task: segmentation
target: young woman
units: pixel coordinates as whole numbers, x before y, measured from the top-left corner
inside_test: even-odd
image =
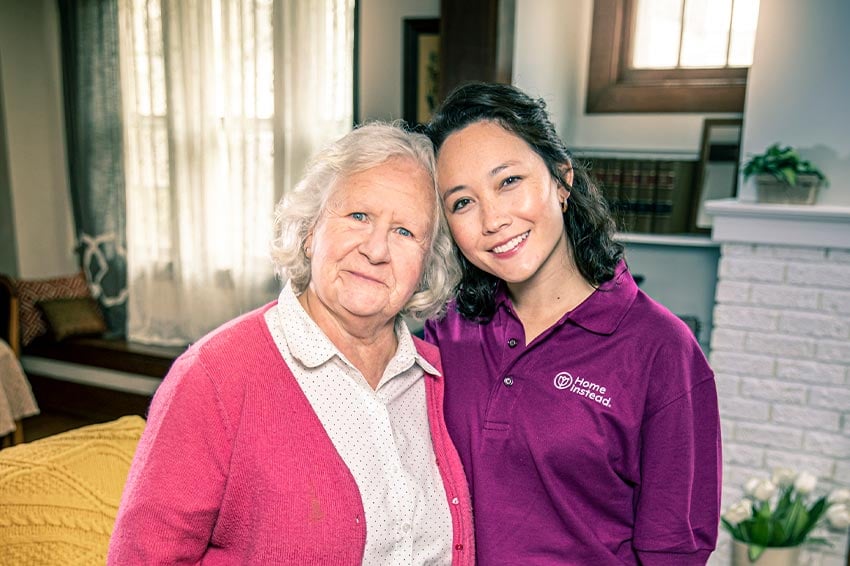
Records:
[[[720,432],[714,376],[686,324],[637,288],[624,260],[622,246],[613,240],[614,224],[603,198],[579,163],[574,161],[555,132],[542,100],[535,100],[510,85],[467,84],[449,95],[428,128],[438,152],[438,188],[464,270],[455,302],[444,318],[426,323],[426,338],[440,347],[446,379],[446,421],[464,465],[472,495],[478,563],[485,565],[506,564],[704,564],[715,545],[719,518],[721,475]]]

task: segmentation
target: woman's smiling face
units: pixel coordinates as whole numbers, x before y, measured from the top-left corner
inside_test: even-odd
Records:
[[[567,265],[568,254],[561,203],[570,194],[550,173],[544,161],[525,141],[494,122],[481,121],[473,123],[449,135],[439,150],[438,161],[438,182],[443,205],[453,237],[466,258],[477,267],[511,284],[529,283],[544,273],[554,273]]]

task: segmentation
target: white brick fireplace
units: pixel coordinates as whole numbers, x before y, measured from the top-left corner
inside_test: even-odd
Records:
[[[710,358],[717,377],[723,435],[724,468],[723,509],[741,497],[741,485],[751,476],[767,477],[776,465],[814,472],[820,479],[820,488],[850,487],[850,206],[767,205],[727,200],[709,202],[707,209],[714,217],[712,239],[721,243]],[[828,534],[834,546],[806,552],[805,565],[845,566],[847,535]],[[710,564],[723,565],[730,563],[729,540],[724,532]]]

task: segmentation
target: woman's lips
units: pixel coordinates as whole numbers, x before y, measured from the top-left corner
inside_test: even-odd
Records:
[[[491,249],[492,253],[501,254],[509,252],[517,248],[529,235],[530,231],[527,232],[515,237],[501,245],[495,247]]]

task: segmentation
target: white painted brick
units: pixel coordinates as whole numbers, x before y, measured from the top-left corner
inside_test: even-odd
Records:
[[[789,334],[840,339],[850,337],[850,318],[841,318],[836,316],[797,312],[783,312],[779,319],[779,330]]]
[[[829,340],[821,340],[817,342],[816,357],[819,361],[830,362],[834,362],[850,364],[850,341],[846,340],[839,341]]]
[[[722,280],[717,283],[715,297],[717,303],[723,303],[746,304],[749,300],[749,296],[751,284],[742,282],[730,281]]]
[[[826,456],[839,457],[846,457],[850,456],[850,437],[839,434],[830,433],[821,431],[804,431],[804,437],[803,446],[805,450]]]
[[[770,403],[763,401],[723,395],[719,399],[719,409],[721,418],[740,420],[746,421],[767,422],[770,416]]]
[[[724,256],[754,256],[756,252],[756,246],[751,244],[722,244],[721,253]]]
[[[781,359],[776,359],[776,375],[781,379],[824,385],[840,385],[845,382],[847,370],[846,366],[839,364],[831,364],[821,363],[814,360],[803,360]]]
[[[780,316],[779,312],[773,309],[744,307],[735,305],[724,305],[720,304],[715,307],[713,314],[713,322],[716,327],[759,330],[764,331],[777,330]]]
[[[740,376],[723,373],[715,373],[715,381],[719,399],[720,398],[737,398],[740,393]]]
[[[744,466],[752,468],[760,468],[764,466],[765,452],[764,448],[735,443],[727,443],[722,446],[724,461],[731,464]]]
[[[752,305],[775,306],[790,309],[810,310],[818,308],[818,291],[815,289],[802,287],[796,287],[785,285],[763,284],[752,284],[750,291],[750,302]]]
[[[735,488],[742,489],[745,483],[750,479],[754,477],[769,477],[771,473],[764,469],[756,469],[746,466],[741,466],[724,463],[723,472],[723,481],[724,485],[734,486]]]
[[[831,261],[842,263],[850,263],[850,249],[845,248],[843,249],[827,249],[827,258]]]
[[[769,260],[753,259],[749,257],[724,257],[720,260],[718,272],[720,279],[730,279],[739,281],[766,282],[778,283],[785,280],[787,263],[779,260]]]
[[[850,314],[850,292],[830,290],[825,290],[820,292],[820,310],[846,315]]]
[[[774,357],[755,354],[713,350],[710,354],[710,362],[712,367],[716,372],[720,372],[752,376],[774,376],[777,361]]]
[[[787,281],[792,284],[796,284],[812,286],[823,288],[841,288],[845,289],[850,288],[850,265],[844,264],[818,264],[790,263],[787,267]]]
[[[711,339],[711,344],[713,349],[743,352],[746,336],[746,332],[738,330],[726,329],[714,327]]]
[[[766,468],[772,470],[778,467],[790,468],[798,471],[808,471],[819,477],[827,478],[832,477],[834,468],[834,459],[813,454],[809,454],[801,451],[788,449],[789,450],[767,450],[765,456],[766,464]]]
[[[835,470],[834,477],[840,480],[846,484],[850,479],[850,460],[840,460],[835,462]]]
[[[744,346],[746,351],[788,357],[802,357],[806,358],[814,356],[816,342],[813,338],[808,338],[778,334],[754,333],[748,333]]]
[[[841,424],[841,415],[839,412],[813,408],[809,406],[805,407],[781,404],[776,404],[772,405],[771,417],[771,421],[777,424],[800,427],[806,429],[814,429],[833,432],[839,432]]]
[[[759,254],[761,248],[764,248],[765,255],[779,259],[791,260],[796,261],[800,260],[807,261],[821,261],[825,260],[827,252],[826,248],[765,245],[757,247],[756,253]]]
[[[812,387],[809,393],[809,405],[819,408],[835,410],[845,412],[850,408],[850,389],[846,388],[828,387]]]
[[[803,432],[799,429],[770,424],[736,422],[735,440],[740,443],[776,448],[797,449],[802,446]]]
[[[742,395],[748,398],[799,405],[805,404],[808,387],[804,385],[786,381],[767,379],[745,378],[741,380],[741,391]]]
[[[733,439],[734,437],[735,425],[734,421],[721,419],[720,423],[721,433],[721,439],[725,444],[725,439]]]

